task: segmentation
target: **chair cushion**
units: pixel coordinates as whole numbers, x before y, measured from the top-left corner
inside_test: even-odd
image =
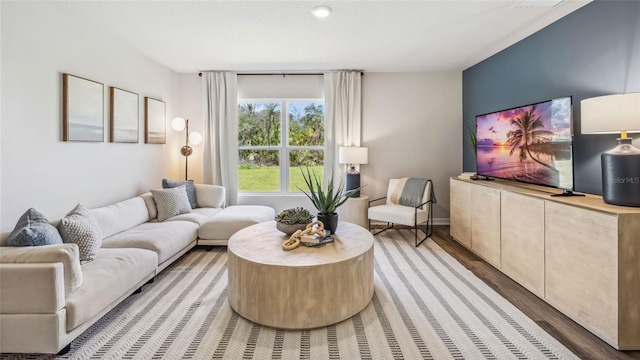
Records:
[[[163,221],[177,215],[191,212],[191,206],[187,195],[185,186],[183,185],[173,188],[158,190],[153,189],[151,190],[157,209],[157,217],[158,221]]]
[[[102,248],[138,248],[151,250],[157,253],[158,257],[158,266],[182,250],[195,240],[197,235],[198,224],[190,221],[170,221],[166,222],[150,222],[141,224],[135,227],[103,239]]]
[[[399,224],[410,226],[414,226],[414,220],[415,208],[400,205],[388,204],[377,206],[368,208],[368,217],[370,220],[374,220]],[[428,211],[419,209],[417,213],[417,225],[428,220]]]
[[[91,319],[114,303],[123,296],[136,290],[135,286],[156,272],[157,260],[157,254],[151,251],[140,249],[100,249],[95,259],[82,267],[84,281],[82,285],[66,297],[66,307],[67,325],[66,330],[70,331],[78,326]]]
[[[74,243],[78,245],[81,265],[93,260],[96,256],[103,237],[101,229],[93,215],[83,205],[79,204],[58,222],[58,229],[62,237],[64,243]]]
[[[41,212],[31,207],[20,217],[14,229],[8,237],[7,242],[8,246],[35,246],[61,244],[63,243],[62,239],[56,227],[51,224]]]
[[[239,205],[237,206],[231,206],[224,209],[209,219],[201,225],[198,231],[198,238],[208,240],[227,240],[238,231],[249,226],[259,223],[273,220],[275,216],[275,212],[273,208],[255,205]]]

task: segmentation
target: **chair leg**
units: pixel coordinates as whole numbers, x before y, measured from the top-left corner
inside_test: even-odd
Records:
[[[414,229],[415,233],[414,237],[415,243],[415,247],[417,247],[418,246],[433,234],[433,218],[432,205],[433,204],[429,203],[429,216],[427,220],[427,222],[425,226],[425,237],[418,242],[418,223],[414,224]]]
[[[387,227],[377,232],[373,233],[374,236],[381,233],[385,231],[393,228],[393,223],[387,223]]]

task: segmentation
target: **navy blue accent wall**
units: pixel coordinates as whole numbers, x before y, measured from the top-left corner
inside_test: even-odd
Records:
[[[512,46],[464,71],[463,76],[463,171],[475,171],[475,157],[470,144],[468,130],[475,130],[475,119],[477,115],[565,96],[573,96],[574,167],[575,191],[602,195],[600,153],[616,146],[616,135],[582,135],[580,121],[580,100],[601,95],[640,92],[640,1],[619,1],[595,1],[574,12]]]

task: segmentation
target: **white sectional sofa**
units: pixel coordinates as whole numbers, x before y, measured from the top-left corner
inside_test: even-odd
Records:
[[[160,223],[156,219],[157,210],[152,195],[148,193],[107,206],[90,210],[96,219],[103,233],[102,245],[95,260],[80,266],[79,251],[76,244],[66,244],[31,247],[9,247],[0,242],[0,353],[65,353],[73,340],[124,299],[155,278],[158,273],[202,241],[206,245],[226,245],[226,240],[238,230],[254,223],[272,220],[275,214],[273,209],[261,206],[243,206],[223,208],[225,195],[224,187],[196,184],[196,190],[198,207],[189,213],[176,216]],[[208,239],[198,239],[198,232],[201,227],[212,236]],[[216,223],[222,228],[215,232]]]

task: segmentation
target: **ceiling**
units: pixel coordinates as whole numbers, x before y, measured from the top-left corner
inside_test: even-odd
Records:
[[[550,1],[528,0],[521,4],[519,0],[377,1],[148,1],[53,1],[48,4],[87,23],[120,40],[160,63],[178,72],[191,73],[203,70],[264,71],[301,71],[355,69],[376,72],[401,72],[463,70],[504,49],[585,5],[592,0],[567,0],[554,7],[540,7]],[[311,7],[323,4],[334,9],[330,17],[319,19],[310,14]]]

